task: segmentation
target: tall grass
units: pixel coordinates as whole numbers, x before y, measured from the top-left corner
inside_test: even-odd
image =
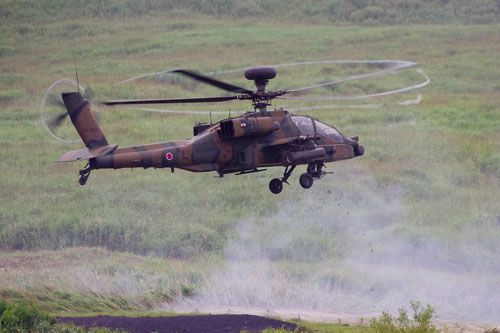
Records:
[[[174,297],[189,296],[205,281],[205,268],[197,262],[183,263],[174,260],[168,261],[150,257],[141,257],[124,253],[111,252],[99,249],[74,248],[58,251],[41,251],[29,253],[16,252],[9,254],[3,254],[0,258],[0,297],[14,301],[27,300],[39,305],[41,309],[57,313],[85,313],[115,311],[151,311],[159,304],[171,301]],[[204,263],[216,263],[212,258],[205,258]]]

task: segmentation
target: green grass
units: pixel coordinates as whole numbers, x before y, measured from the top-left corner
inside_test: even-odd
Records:
[[[437,215],[432,197],[447,199],[451,212],[464,195],[476,194],[470,205],[484,204],[485,196],[492,206],[499,179],[498,95],[493,83],[500,74],[496,37],[497,26],[427,26],[366,28],[319,25],[293,25],[265,22],[255,27],[236,21],[219,22],[206,19],[168,21],[166,27],[163,19],[153,16],[146,25],[141,19],[130,19],[119,24],[97,19],[42,24],[39,29],[22,30],[23,38],[18,38],[19,31],[2,35],[8,45],[16,49],[16,55],[3,57],[10,68],[4,68],[0,138],[4,144],[1,154],[4,200],[1,215],[0,243],[4,247],[18,249],[53,249],[71,246],[98,246],[143,254],[154,253],[171,257],[188,258],[205,253],[221,253],[237,217],[272,214],[287,195],[271,196],[266,192],[267,180],[279,170],[256,175],[215,179],[207,174],[192,174],[180,171],[172,175],[163,170],[111,171],[94,172],[85,188],[75,186],[79,165],[52,163],[65,151],[80,148],[78,144],[57,144],[45,133],[39,120],[38,98],[53,81],[61,77],[72,77],[74,68],[72,52],[76,52],[81,81],[92,86],[99,98],[127,96],[111,90],[111,83],[137,74],[177,67],[192,67],[203,71],[313,59],[377,59],[391,57],[418,61],[434,81],[424,92],[422,105],[399,109],[345,111],[317,111],[313,115],[336,126],[348,135],[359,135],[368,150],[362,160],[351,162],[369,172],[379,184],[398,183],[406,189],[405,199],[415,214],[414,224],[422,220],[422,213],[429,225],[459,225],[478,218],[472,210],[460,204],[456,215],[445,217]],[[190,136],[190,125],[199,117],[166,116],[127,111],[109,112],[101,111],[101,125],[110,142],[123,145],[171,140]],[[279,74],[275,84],[279,89],[312,84],[317,72],[330,73],[322,65],[309,68],[289,68]],[[387,89],[416,80],[408,72],[387,80],[370,80],[357,87],[340,86],[347,93],[357,93],[362,90]],[[219,93],[210,88],[195,86],[177,89],[168,86],[160,88],[173,96],[195,96]],[[361,68],[333,66],[335,76],[350,75]],[[211,110],[242,110],[249,106],[226,104],[204,108]],[[500,212],[494,207],[482,218],[494,222]],[[235,84],[247,85],[239,73],[227,76]],[[138,95],[153,94],[149,88],[141,92],[132,85]],[[289,102],[275,102],[276,106],[295,107]],[[61,39],[60,33],[70,34],[71,40]],[[261,50],[264,45],[272,46],[272,52]],[[146,80],[144,88],[157,85]],[[231,31],[224,28],[226,24],[233,24]],[[206,195],[196,196],[201,188]],[[95,30],[89,38],[88,28]],[[214,121],[224,116],[214,115]],[[242,42],[240,35],[248,35]],[[158,49],[158,54],[147,52]]]
[[[379,0],[351,1],[344,0],[314,1],[287,1],[281,0],[270,3],[258,0],[241,1],[237,0],[218,0],[214,1],[192,0],[186,1],[168,0],[144,3],[138,3],[130,0],[124,1],[108,1],[104,3],[94,0],[83,3],[76,1],[55,1],[45,4],[39,4],[32,0],[6,1],[2,4],[2,18],[24,22],[31,20],[39,20],[43,21],[64,18],[79,15],[86,17],[102,17],[123,19],[133,17],[148,17],[161,15],[171,18],[184,17],[194,13],[220,17],[249,18],[254,20],[264,18],[292,19],[298,21],[313,23],[354,23],[367,25],[398,24],[453,23],[496,23],[500,14],[500,9],[497,2],[493,0],[483,0],[473,4],[462,1],[417,0],[410,2],[402,0],[395,1]],[[29,32],[31,28],[23,24],[18,30],[22,34]],[[185,25],[176,25],[176,29],[185,29]],[[76,27],[78,23],[73,23],[71,27]]]
[[[332,333],[351,332],[373,332],[375,331],[367,327],[357,326],[351,326],[347,324],[339,324],[317,323],[313,323],[305,322],[299,321],[301,322],[296,322],[298,328],[295,332],[311,333],[316,332]],[[270,328],[263,331],[265,333],[285,333],[294,332],[289,330],[283,329],[274,329]]]
[[[115,257],[93,263],[90,249],[82,250],[84,263],[92,273],[88,278],[105,277],[110,290],[81,289],[62,283],[55,285],[36,272],[42,271],[60,281],[73,281],[84,272],[78,270],[78,259],[73,258],[71,277],[65,277],[61,267],[45,271],[42,266],[0,273],[3,298],[32,300],[44,309],[67,313],[125,310],[145,311],[205,284],[212,268],[220,266],[227,243],[240,239],[235,226],[249,219],[262,228],[252,236],[273,262],[282,264],[298,275],[335,280],[342,272],[317,268],[320,263],[337,263],[349,248],[338,231],[319,224],[301,224],[301,234],[284,247],[275,246],[277,234],[289,227],[281,213],[291,210],[303,221],[316,211],[328,216],[341,216],[332,206],[345,199],[353,200],[352,211],[363,210],[367,194],[399,188],[404,212],[393,229],[416,243],[424,239],[433,239],[451,252],[461,248],[464,241],[487,244],[476,254],[485,265],[494,264],[499,252],[493,245],[500,236],[500,191],[500,100],[499,93],[500,61],[499,25],[464,25],[460,24],[368,27],[324,24],[298,24],[290,13],[286,21],[264,18],[255,23],[253,18],[190,16],[175,17],[162,15],[103,18],[96,15],[29,23],[9,21],[0,27],[0,189],[0,248],[10,251],[49,251],[80,247],[111,251]],[[40,120],[40,100],[49,86],[61,77],[74,78],[74,56],[75,55],[81,83],[92,86],[98,99],[166,96],[173,97],[204,96],[222,92],[182,80],[164,78],[113,88],[112,84],[136,75],[181,67],[205,72],[250,66],[313,60],[342,59],[403,59],[419,62],[433,82],[423,90],[423,102],[416,106],[370,110],[331,109],[308,113],[337,127],[348,136],[358,135],[368,152],[361,158],[328,166],[337,173],[316,183],[311,191],[303,191],[298,184],[299,171],[293,175],[283,193],[276,197],[267,190],[269,180],[282,174],[280,169],[244,176],[213,178],[214,174],[195,174],[181,171],[151,170],[95,171],[84,188],[77,185],[77,173],[84,163],[58,164],[53,162],[65,151],[83,148],[81,144],[58,144],[45,131]],[[111,144],[127,145],[188,138],[195,121],[209,121],[207,117],[150,114],[121,109],[111,111],[100,107],[101,126]],[[316,66],[281,69],[269,88],[284,89],[305,86],[333,77],[341,77],[369,69],[363,66]],[[317,94],[373,92],[421,80],[412,70],[399,75],[339,86],[335,91],[320,89]],[[125,291],[112,288],[116,271],[142,286],[134,276],[138,269],[126,262],[130,259],[147,272],[145,278],[159,290],[139,289],[136,294],[123,296]],[[199,107],[204,110],[233,111],[250,108],[244,104],[221,104]],[[253,86],[238,73],[219,76],[225,80],[248,87]],[[34,258],[38,252],[1,253],[2,260],[11,256]],[[308,103],[274,102],[275,107],[299,107]],[[186,270],[177,274],[173,268],[179,259]],[[214,114],[214,121],[225,117]],[[162,281],[159,272],[169,277]],[[415,98],[414,93],[401,98]],[[209,265],[199,264],[208,258]]]

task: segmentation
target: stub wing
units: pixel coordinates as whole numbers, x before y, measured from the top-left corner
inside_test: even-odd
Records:
[[[84,149],[72,151],[67,152],[60,157],[56,162],[72,162],[80,160],[86,160],[100,156],[111,154],[119,145],[108,145],[106,146],[101,146],[96,148],[90,149]]]
[[[284,138],[280,139],[277,139],[272,141],[272,142],[264,144],[263,146],[264,148],[271,147],[275,147],[277,146],[289,144],[295,142],[296,139],[294,138]]]

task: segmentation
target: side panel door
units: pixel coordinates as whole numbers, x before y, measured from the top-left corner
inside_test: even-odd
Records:
[[[256,145],[251,145],[238,150],[238,163],[243,166],[252,166],[256,165],[255,157]]]

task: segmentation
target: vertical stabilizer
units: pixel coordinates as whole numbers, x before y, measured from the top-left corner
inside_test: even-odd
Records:
[[[71,92],[69,93],[62,93],[62,98],[68,113],[72,122],[86,146],[90,149],[109,145],[103,133],[99,127],[95,118],[90,110],[90,103],[82,97],[82,95],[78,92]]]

